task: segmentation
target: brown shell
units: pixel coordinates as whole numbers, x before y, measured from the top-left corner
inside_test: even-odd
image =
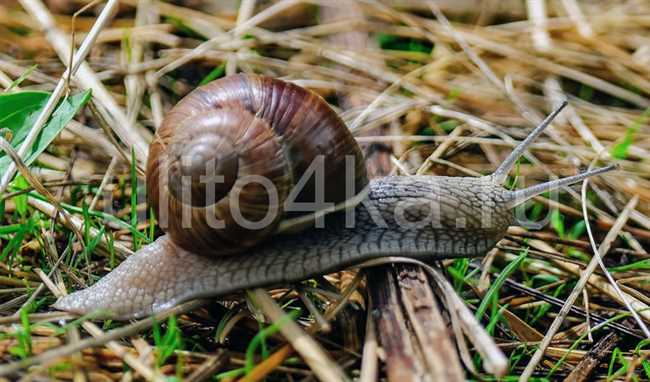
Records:
[[[254,245],[275,232],[280,221],[288,216],[285,210],[285,202],[294,186],[319,155],[324,165],[324,200],[329,203],[340,203],[350,196],[350,192],[359,193],[368,183],[361,152],[355,140],[343,122],[321,97],[310,91],[283,81],[261,76],[240,74],[224,78],[198,88],[185,97],[167,114],[150,147],[147,169],[148,200],[155,212],[161,227],[169,233],[175,243],[190,251],[217,256],[236,253]],[[212,163],[209,168],[224,176],[224,182],[211,194],[199,180],[206,174],[194,172],[194,167],[204,162]],[[314,203],[316,199],[315,175],[311,175],[295,199],[299,203]],[[277,198],[273,198],[261,184],[249,180],[267,178],[277,190]],[[355,177],[346,188],[346,155],[351,159]],[[267,218],[260,226],[242,226],[240,216],[251,223]],[[208,202],[204,201],[206,193],[213,196]],[[180,158],[191,158],[179,165]],[[239,199],[238,205],[231,203],[231,199]],[[187,190],[191,190],[191,197],[186,197]],[[278,212],[267,215],[270,210]]]

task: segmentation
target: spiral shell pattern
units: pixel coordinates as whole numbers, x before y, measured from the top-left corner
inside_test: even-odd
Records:
[[[316,203],[320,191],[326,203],[341,203],[353,193],[359,193],[368,183],[361,152],[355,140],[341,119],[321,97],[311,91],[280,80],[256,75],[241,74],[224,78],[198,88],[182,99],[166,116],[150,148],[147,170],[148,202],[155,212],[161,227],[169,233],[174,243],[188,250],[212,256],[230,255],[251,247],[275,232],[281,219],[301,213],[285,211],[290,194],[296,203]],[[298,182],[316,161],[322,164],[324,176],[323,190],[318,189],[315,177],[311,176],[297,193],[291,193]]]

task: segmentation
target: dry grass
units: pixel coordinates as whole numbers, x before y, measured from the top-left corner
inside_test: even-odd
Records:
[[[507,378],[517,379],[521,374],[555,379],[570,378],[650,379],[649,341],[625,305],[635,306],[642,321],[650,322],[650,59],[650,4],[643,1],[528,1],[528,8],[518,1],[470,0],[436,1],[417,0],[257,1],[186,1],[123,0],[101,32],[71,84],[71,93],[91,86],[94,102],[75,118],[30,169],[32,186],[14,182],[0,199],[0,358],[6,378],[81,380],[165,379],[206,380],[239,378],[281,380],[345,375],[368,380],[391,377],[393,351],[374,330],[387,327],[380,316],[369,314],[369,284],[351,270],[270,292],[273,298],[297,319],[290,328],[264,318],[281,315],[261,290],[254,291],[269,307],[258,312],[245,297],[189,303],[157,319],[130,323],[81,321],[49,309],[57,293],[89,286],[159,231],[148,219],[143,193],[143,150],[168,109],[201,82],[240,71],[260,73],[289,80],[318,92],[335,106],[363,145],[378,141],[391,147],[390,171],[403,174],[474,175],[492,172],[516,142],[566,97],[571,105],[535,143],[509,183],[519,187],[556,176],[566,176],[597,162],[620,164],[620,170],[591,180],[583,196],[576,187],[554,198],[538,197],[527,206],[527,216],[549,216],[549,222],[540,231],[511,227],[506,238],[482,260],[444,260],[447,279],[489,332],[509,359]],[[40,0],[0,1],[0,85],[5,89],[25,73],[27,77],[13,90],[54,90],[67,65],[73,14],[88,1],[50,0],[47,11],[39,16]],[[400,359],[410,366],[407,377],[438,375],[444,361],[426,356],[437,349],[414,334],[419,325],[409,314],[403,329],[414,337]],[[441,328],[458,342],[467,379],[492,379],[474,342],[464,349],[460,332]],[[82,44],[101,9],[93,5],[74,21],[76,45]],[[595,260],[585,225],[589,225],[615,287]],[[50,14],[59,32],[40,32]],[[57,205],[68,212],[52,220]],[[589,220],[586,224],[580,202],[585,202]],[[442,310],[442,323],[455,316]],[[534,353],[541,342],[546,351]],[[561,309],[572,298],[576,304]]]

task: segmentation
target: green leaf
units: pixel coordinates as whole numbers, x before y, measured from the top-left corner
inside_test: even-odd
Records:
[[[22,326],[18,328],[16,332],[17,344],[9,349],[10,353],[23,359],[27,358],[31,355],[32,351],[31,325],[29,321],[28,313],[29,313],[27,309],[20,309],[19,313],[21,324]]]
[[[200,81],[199,86],[205,85],[206,84],[218,78],[222,78],[225,73],[226,64],[224,63],[223,63],[216,67],[207,75]]]
[[[138,220],[137,201],[138,191],[138,185],[136,169],[136,163],[135,151],[132,149],[131,156],[130,181],[131,181],[131,198],[130,202],[131,210],[131,225],[135,231],[137,230]],[[134,236],[133,248],[136,252],[138,250],[140,245],[140,241]]]
[[[51,94],[44,92],[27,91],[0,95],[0,127],[11,130],[13,137],[11,141],[12,146],[17,149],[25,139],[46,103]],[[47,147],[67,124],[88,101],[92,92],[88,90],[63,99],[59,104],[37,138],[24,161],[29,166]],[[4,173],[12,160],[3,152],[0,155],[0,173]]]
[[[635,134],[637,133],[641,126],[647,124],[650,119],[650,108],[647,108],[637,119],[633,121],[631,125],[627,129],[625,135],[622,141],[614,146],[611,150],[610,153],[614,158],[619,159],[625,159],[627,156],[629,148],[633,143]]]
[[[564,215],[563,215],[559,212],[560,211],[556,209],[552,211],[551,216],[551,225],[555,231],[556,231],[560,238],[565,238],[565,232]]]
[[[244,368],[247,374],[252,371],[255,362],[254,358],[257,348],[262,346],[265,342],[267,337],[269,337],[278,332],[282,326],[286,324],[290,320],[294,321],[299,317],[301,313],[300,309],[296,309],[290,311],[285,315],[265,328],[261,329],[253,338],[249,343],[246,352]]]
[[[443,129],[445,132],[449,133],[453,131],[459,124],[459,122],[454,120],[447,120],[440,123],[439,122],[439,127]]]
[[[585,233],[586,229],[586,223],[583,221],[585,220],[581,220],[575,224],[570,230],[568,233],[568,238],[572,240],[575,240],[579,238]]]
[[[587,85],[581,84],[578,95],[579,97],[580,98],[584,100],[589,101],[594,98],[593,97],[594,93],[594,89],[591,87]]]
[[[497,298],[496,296],[499,290],[507,278],[516,270],[517,270],[527,256],[528,252],[528,249],[525,249],[517,258],[508,264],[495,280],[490,287],[484,296],[474,316],[480,319],[484,315],[489,305],[493,298]]]
[[[26,217],[28,208],[27,195],[25,194],[20,194],[13,198],[16,208],[16,210],[21,217],[24,218]],[[17,189],[21,190],[25,190],[29,188],[29,183],[22,176],[19,176],[15,179],[14,183]]]
[[[379,33],[377,37],[379,44],[382,49],[394,50],[411,51],[427,53],[431,53],[433,45],[430,41],[409,38],[383,33]]]
[[[159,323],[154,322],[153,331],[153,339],[158,352],[157,365],[159,367],[163,365],[167,359],[173,355],[175,351],[183,347],[182,333],[177,325],[176,317],[173,315],[169,317],[167,324],[167,330],[165,334],[161,335]]]
[[[19,77],[11,83],[9,87],[4,91],[7,92],[7,93],[14,89],[14,88],[18,86],[37,68],[37,67],[36,63],[25,70]]]

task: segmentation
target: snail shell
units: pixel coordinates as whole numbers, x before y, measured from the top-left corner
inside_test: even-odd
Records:
[[[179,102],[166,116],[150,148],[147,166],[147,188],[148,200],[163,228],[180,247],[197,253],[218,256],[239,252],[258,243],[275,232],[282,219],[296,214],[286,210],[293,203],[341,203],[364,188],[368,182],[361,151],[345,124],[323,99],[313,92],[286,82],[262,76],[243,74],[224,78],[196,89]],[[311,175],[302,187],[294,187],[305,175],[309,176],[313,163],[322,166],[324,196],[318,194],[317,177]],[[346,173],[346,164],[354,169],[353,189],[346,187],[341,175]]]

